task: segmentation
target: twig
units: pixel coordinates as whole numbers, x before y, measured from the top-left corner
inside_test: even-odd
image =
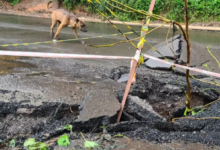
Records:
[[[189,41],[189,37],[188,24],[188,4],[187,0],[184,0],[185,4],[185,11],[186,15],[185,13],[186,28],[186,32],[187,46],[187,65],[189,68],[190,64],[190,52],[191,52],[190,48],[191,46]],[[191,97],[191,88],[189,75],[189,71],[187,68],[186,72],[187,88],[187,100],[186,105],[187,109],[189,109],[190,111],[191,107],[190,101]]]
[[[70,112],[73,113],[71,106],[70,107]]]
[[[128,141],[127,146],[130,145],[130,139],[128,137],[124,136],[127,140]]]
[[[63,103],[62,101],[61,103],[56,110],[54,114],[54,118],[55,117]]]

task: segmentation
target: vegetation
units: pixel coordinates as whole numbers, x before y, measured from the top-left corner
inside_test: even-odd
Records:
[[[200,21],[220,21],[220,0],[188,0],[189,14],[189,18],[191,22]],[[156,14],[165,16],[165,18],[182,22],[184,21],[184,1],[182,0],[156,0],[156,2],[154,12]],[[108,6],[113,11],[123,20],[129,21],[130,20],[137,20],[143,18],[143,16],[139,16],[138,14],[134,13],[125,13],[108,5],[104,0],[100,0],[102,3],[102,5],[99,5],[99,10],[107,12],[107,11],[104,6]],[[151,0],[117,0],[122,3],[138,10],[141,10],[148,11]],[[63,4],[69,9],[74,9],[73,6],[87,6],[87,11],[91,12],[92,13],[96,12],[97,13],[94,8],[86,2],[88,0],[63,0]]]
[[[67,147],[71,144],[70,143],[68,135],[64,134],[65,135],[60,136],[58,140],[57,141],[58,145],[61,146]]]
[[[189,17],[189,21],[191,22],[202,21],[220,21],[220,0],[188,0]],[[175,20],[180,22],[184,22],[184,1],[182,0],[156,0],[154,11],[155,14],[161,15],[168,19]],[[111,10],[117,14],[119,19],[124,21],[137,20],[143,19],[145,17],[132,12],[133,13],[124,12],[108,5],[105,1],[106,0],[100,0],[102,4],[100,6],[97,2],[97,5],[101,11],[107,12],[109,16],[114,17],[108,11],[105,7],[109,7]],[[87,0],[58,0],[60,4],[62,2],[67,9],[75,11],[75,8],[79,6],[86,6],[86,10],[90,13],[98,13],[93,6],[88,3]],[[117,0],[120,2],[126,5],[135,9],[140,10],[148,11],[151,0]],[[17,4],[21,0],[6,0],[13,6]]]
[[[6,0],[13,6],[19,3],[21,1],[19,0]]]
[[[30,138],[26,140],[23,145],[24,147],[25,148],[29,150],[47,150],[47,146],[48,147],[45,143],[40,142],[36,142],[34,138]]]

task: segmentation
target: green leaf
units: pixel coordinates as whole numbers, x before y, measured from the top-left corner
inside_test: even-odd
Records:
[[[188,113],[187,107],[184,112],[184,116],[187,116],[187,111]]]
[[[65,134],[61,136],[60,136],[58,140],[57,141],[58,145],[61,146],[65,146],[66,147],[70,145],[69,137]]]
[[[120,134],[116,134],[118,135],[114,135],[114,137],[124,137],[124,135]]]
[[[192,112],[192,116],[196,115],[196,113],[193,109]]]
[[[89,141],[86,140],[84,143],[84,147],[87,148],[94,148],[99,146],[99,144],[95,142]]]
[[[34,138],[31,138],[27,139],[24,143],[24,147],[28,147],[28,150],[47,150],[47,145],[45,143],[39,142],[35,142],[35,139]]]
[[[63,128],[66,129],[72,132],[72,125],[68,124]]]
[[[12,139],[9,143],[9,147],[15,147],[15,142],[16,144],[15,139]]]
[[[40,142],[36,142],[35,144],[28,146],[28,150],[47,150],[47,145],[44,143]]]
[[[203,64],[204,67],[208,67],[208,64]]]
[[[30,138],[25,141],[23,146],[26,147],[32,145],[36,143],[34,138]]]

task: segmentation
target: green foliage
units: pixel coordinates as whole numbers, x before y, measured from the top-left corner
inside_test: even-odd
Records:
[[[191,22],[200,21],[220,21],[220,0],[188,0],[189,18]],[[184,21],[184,1],[182,0],[156,0],[156,2],[154,10],[154,14],[162,15],[166,18],[177,21],[182,22]],[[121,20],[126,21],[142,19],[145,16],[140,16],[139,14],[135,13],[127,13],[112,7],[107,4],[106,4],[104,0],[100,0],[102,4],[100,5],[94,0],[93,0],[93,4],[94,3],[98,6],[101,11],[106,13],[109,15],[107,16],[112,16],[105,8],[105,6],[107,6],[115,13],[116,13]],[[116,0],[124,4],[137,10],[139,10],[148,11],[151,0]],[[79,6],[83,5],[87,7],[86,10],[90,12],[90,13],[93,12],[98,13],[92,5],[87,2],[87,0],[63,0],[64,5],[69,9],[73,9],[75,6]],[[118,5],[115,5],[121,8],[123,8]]]
[[[34,138],[30,138],[26,140],[23,145],[25,146],[23,147],[27,147],[27,146],[35,144],[35,139]]]
[[[19,3],[21,1],[19,0],[6,0],[13,6]]]
[[[188,115],[188,113],[192,115],[193,116],[194,116],[199,113],[201,113],[209,109],[207,108],[201,108],[204,106],[201,106],[193,108],[190,110],[185,109],[184,114],[185,117],[189,116]]]
[[[64,4],[66,8],[70,10],[74,8],[74,6],[81,5],[86,5],[87,3],[86,4],[87,0],[63,0],[63,4]]]
[[[15,147],[16,141],[15,143],[15,139],[12,139],[9,143],[9,147]]]
[[[63,128],[69,130],[71,133],[72,131],[72,125],[68,124]]]
[[[91,141],[87,141],[87,139],[84,143],[84,147],[87,148],[91,149],[92,148],[98,147],[100,145],[98,143]]]
[[[70,145],[69,137],[65,134],[61,136],[60,136],[58,140],[57,141],[57,142],[59,146],[63,146],[66,147]]]
[[[84,144],[84,148],[89,149],[95,148],[99,147],[99,144],[95,142],[91,141],[89,141],[86,139],[85,138],[82,132],[80,133],[85,141]]]
[[[31,138],[28,139],[24,142],[23,146],[28,148],[28,150],[47,150],[47,145],[44,143],[40,142],[36,142],[35,139]]]
[[[47,150],[47,145],[44,143],[40,142],[36,142],[35,144],[29,146],[28,149],[31,150]]]

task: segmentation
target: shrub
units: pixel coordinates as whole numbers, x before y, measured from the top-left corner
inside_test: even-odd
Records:
[[[6,0],[13,6],[19,3],[20,0]]]

